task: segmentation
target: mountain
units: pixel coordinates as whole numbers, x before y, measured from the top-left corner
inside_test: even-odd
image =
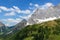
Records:
[[[22,21],[15,25],[16,26],[12,29],[15,30],[20,30],[20,29],[25,27],[27,23],[27,22],[24,18]]]
[[[15,25],[15,26],[11,29],[11,31],[9,32],[10,33],[10,32],[15,32],[13,33],[14,34],[12,37],[12,38],[11,38],[12,40],[55,40],[56,37],[58,38],[56,40],[59,40],[59,37],[60,37],[60,31],[59,30],[60,30],[60,27],[59,26],[60,26],[60,21],[59,21],[60,20],[59,18],[60,18],[60,5],[57,5],[57,6],[51,6],[47,8],[37,8],[36,11],[31,15],[31,17],[27,20],[24,19],[22,21]],[[20,30],[20,32],[16,33],[17,31]],[[54,37],[54,34],[56,37]],[[16,33],[15,35],[14,33]],[[29,25],[32,24],[32,25]],[[44,22],[42,23],[42,22]],[[27,26],[25,27],[25,26]],[[59,35],[59,37],[58,36]],[[57,20],[56,19],[57,19]],[[36,37],[36,38],[35,37]],[[40,38],[41,37],[41,38]],[[52,39],[53,38],[53,39]]]
[[[23,20],[11,28],[11,32],[12,31],[20,30],[21,28],[25,28],[23,27],[31,24],[35,24],[45,22],[51,20],[57,19],[60,18],[60,5],[56,5],[58,6],[51,6],[44,9],[42,8],[37,8],[36,10],[31,16],[28,20],[23,19]],[[9,31],[9,33],[10,33],[10,32]]]
[[[45,8],[37,8],[36,10],[31,16],[28,20],[23,19],[22,21],[15,25],[8,29],[10,30],[7,32],[8,35],[2,39],[4,40],[60,40],[60,18],[59,20],[60,16],[60,4],[56,6],[52,6]],[[4,31],[5,29],[5,25],[2,23],[0,23],[0,27],[1,25],[0,30],[2,35],[4,33],[2,32],[6,32]],[[6,39],[4,39],[4,38],[5,38]]]
[[[23,20],[15,25],[10,27],[11,28],[7,28],[10,30],[6,33],[8,34],[12,34],[20,30],[26,26],[27,22],[27,20],[23,19]]]
[[[44,8],[37,8],[36,10],[31,16],[28,20],[28,24],[34,24],[43,22],[56,19],[59,18],[60,18],[60,5],[56,5],[58,6],[51,6],[47,8],[42,9]]]
[[[6,33],[6,27],[1,21],[0,23],[0,35],[2,35]]]
[[[29,25],[23,28],[15,34],[12,35],[4,39],[5,40],[60,40],[60,19],[56,19],[56,20],[49,21],[38,24]]]

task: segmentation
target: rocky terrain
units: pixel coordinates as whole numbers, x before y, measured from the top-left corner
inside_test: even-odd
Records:
[[[34,24],[43,22],[56,19],[59,18],[60,18],[60,5],[56,5],[58,6],[50,6],[47,8],[46,9],[38,8],[36,10],[31,16],[28,21],[29,24]]]

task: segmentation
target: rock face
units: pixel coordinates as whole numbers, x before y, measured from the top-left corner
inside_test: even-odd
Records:
[[[4,24],[1,22],[0,23],[0,35],[4,34],[6,32],[6,28]]]
[[[27,20],[23,19],[22,21],[18,23],[14,26],[13,25],[11,29],[10,27],[10,31],[6,33],[9,34],[13,34],[25,27],[27,23]]]
[[[42,22],[46,21],[53,20],[57,18],[60,18],[60,5],[56,6],[51,6],[45,9],[40,8],[36,9],[36,10],[31,16],[28,21],[29,24],[33,24]]]
[[[17,28],[17,29],[24,28],[22,27],[26,26],[27,21],[26,21],[24,18],[21,22],[15,25]]]
[[[16,24],[14,28],[12,28],[12,31],[15,31],[20,30],[20,29],[25,27],[27,23],[27,22],[24,18],[22,21],[17,24]]]

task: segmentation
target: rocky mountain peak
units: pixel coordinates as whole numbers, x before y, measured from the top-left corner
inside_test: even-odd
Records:
[[[59,5],[57,6],[50,6],[49,8],[45,9],[38,8],[31,16],[29,20],[28,19],[28,23],[33,24],[45,21],[48,20],[46,21],[51,20],[52,20],[60,17],[60,6]]]

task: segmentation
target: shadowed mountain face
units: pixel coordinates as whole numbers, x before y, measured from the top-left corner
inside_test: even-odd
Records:
[[[1,22],[0,23],[0,35],[4,34],[6,32],[6,28],[4,24]]]
[[[36,10],[31,16],[28,21],[29,24],[35,24],[42,21],[42,22],[46,20],[44,19],[47,19],[52,18],[49,20],[56,18],[60,18],[60,5],[56,6],[51,6],[45,9],[39,8],[36,9]]]
[[[24,28],[26,26],[27,22],[24,18],[20,23],[16,24],[14,29],[19,30],[22,28]]]
[[[22,21],[18,23],[14,26],[13,25],[10,29],[9,27],[10,31],[8,32],[7,33],[7,34],[11,34],[16,32],[20,30],[26,26],[27,22],[24,18]]]

